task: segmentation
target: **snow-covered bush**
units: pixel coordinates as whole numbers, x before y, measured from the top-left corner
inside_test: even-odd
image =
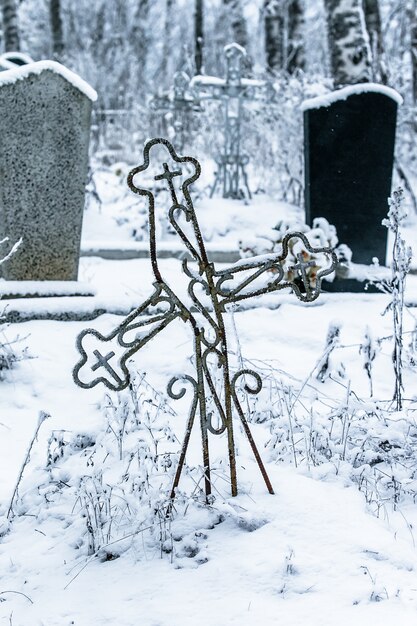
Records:
[[[68,504],[72,499],[73,517],[76,528],[72,544],[90,555],[100,553],[100,559],[113,559],[129,546],[135,536],[143,534],[145,543],[151,546],[157,539],[164,540],[162,527],[168,526],[169,491],[172,481],[172,455],[175,460],[174,436],[167,422],[167,415],[170,410],[163,399],[148,386],[143,377],[136,376],[127,391],[114,396],[106,395],[102,404],[102,409],[105,425],[101,432],[89,433],[71,433],[53,432],[49,441],[47,463],[45,470],[48,479],[44,486],[44,494],[50,506],[61,501],[63,494]]]
[[[391,302],[387,310],[391,310],[393,317],[393,326],[394,348],[392,357],[395,375],[395,383],[394,398],[398,410],[402,408],[402,398],[403,384],[402,380],[403,338],[403,317],[404,311],[405,285],[410,266],[412,254],[411,248],[405,244],[405,242],[401,235],[401,226],[407,215],[403,207],[404,197],[402,188],[397,188],[393,193],[389,201],[389,207],[388,218],[383,220],[383,224],[393,233],[394,239],[391,268],[392,268],[392,279],[388,286],[388,290],[391,294]]]
[[[317,409],[302,413],[298,408],[290,414],[275,413],[271,421],[271,438],[268,445],[277,461],[290,461],[294,458],[298,466],[304,465],[319,477],[338,474],[351,481],[355,482],[364,493],[368,502],[374,504],[377,514],[381,507],[392,505],[395,510],[403,501],[417,501],[417,478],[415,470],[415,458],[417,454],[417,429],[414,419],[407,412],[391,414],[376,403],[366,403],[354,397],[348,389],[346,401],[327,412]],[[284,389],[282,393],[290,393]]]
[[[29,358],[27,346],[22,345],[24,338],[18,336],[11,339],[8,338],[5,333],[6,328],[3,328],[0,333],[0,381],[4,379],[8,371],[12,369],[15,365],[17,363],[25,359]]]
[[[407,246],[402,236],[401,229],[407,216],[404,206],[404,190],[400,187],[393,191],[392,196],[388,199],[389,206],[388,217],[381,222],[393,235],[393,242],[391,266],[391,278],[373,282],[378,289],[390,295],[390,301],[382,315],[392,312],[393,336],[393,349],[392,358],[395,382],[394,391],[394,399],[398,411],[402,408],[402,401],[403,383],[402,379],[403,363],[403,321],[405,306],[405,289],[407,276],[410,268],[412,253],[411,247]]]

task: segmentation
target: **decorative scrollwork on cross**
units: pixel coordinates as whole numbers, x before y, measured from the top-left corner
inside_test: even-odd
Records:
[[[226,432],[232,496],[237,495],[237,483],[233,420],[233,412],[239,417],[269,492],[274,492],[252,435],[237,394],[237,381],[245,376],[244,392],[251,394],[258,394],[263,386],[260,376],[254,370],[242,369],[231,375],[224,316],[228,305],[289,287],[301,301],[310,302],[318,298],[323,278],[334,271],[337,261],[335,253],[329,248],[313,248],[304,234],[297,232],[287,234],[283,239],[281,254],[271,254],[240,261],[225,269],[216,270],[214,264],[209,261],[189,190],[190,186],[200,176],[200,164],[193,157],[179,157],[170,143],[164,139],[153,139],[144,146],[144,162],[129,173],[128,184],[132,192],[147,197],[149,214],[150,257],[155,281],[152,295],[107,336],[94,329],[87,329],[78,334],[77,345],[81,358],[73,370],[74,382],[82,388],[89,389],[100,383],[115,391],[125,389],[129,383],[128,359],[176,319],[180,319],[193,328],[195,375],[176,376],[169,382],[167,390],[170,398],[177,399],[185,396],[187,385],[191,385],[193,396],[185,433],[171,494],[174,498],[184,464],[193,425],[198,414],[201,428],[205,489],[206,497],[211,494],[209,446],[209,434],[217,435]],[[155,224],[155,196],[149,185],[148,171],[153,147],[165,148],[167,157],[162,164],[162,172],[153,177],[155,181],[165,181],[170,193],[172,205],[169,211],[169,221],[197,265],[197,270],[191,268],[187,259],[183,260],[183,271],[189,280],[188,292],[192,305],[183,302],[163,278],[158,265]],[[316,273],[314,284],[310,284],[307,268],[311,265],[299,254],[297,265],[288,267],[288,275],[294,274],[294,280],[285,279],[284,266],[289,254],[290,242],[301,242],[303,249],[312,254],[323,253],[329,258],[329,265]],[[219,391],[210,363],[214,360],[221,380],[221,390]],[[186,174],[183,165],[193,171],[179,186],[175,181]],[[187,235],[180,224],[181,213],[185,218],[191,233]],[[179,166],[170,170],[168,161],[172,161]],[[210,305],[205,304],[202,292],[210,301]]]

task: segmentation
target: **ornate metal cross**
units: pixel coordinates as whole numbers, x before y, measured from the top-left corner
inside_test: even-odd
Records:
[[[89,389],[100,383],[115,391],[125,389],[129,383],[128,359],[174,320],[181,319],[193,329],[195,376],[185,375],[171,378],[167,390],[170,397],[176,399],[182,398],[186,392],[185,384],[178,388],[177,382],[187,383],[192,387],[193,396],[184,438],[170,498],[175,497],[196,415],[199,415],[202,440],[205,489],[206,497],[211,494],[211,483],[209,449],[209,434],[218,435],[226,432],[232,496],[237,495],[237,483],[233,420],[233,412],[239,417],[269,492],[273,494],[273,489],[251,433],[238,396],[237,386],[238,380],[245,376],[244,390],[250,394],[258,394],[262,387],[262,381],[258,373],[250,369],[241,369],[232,374],[230,368],[225,323],[228,305],[289,287],[301,301],[310,302],[318,298],[323,277],[333,272],[337,262],[336,254],[329,248],[313,248],[305,236],[298,232],[287,234],[283,239],[281,252],[239,261],[227,268],[219,270],[209,261],[189,190],[190,186],[200,176],[200,165],[195,158],[178,156],[170,143],[164,139],[154,139],[145,145],[143,164],[133,169],[128,175],[128,185],[134,193],[145,196],[148,200],[151,262],[155,280],[153,294],[107,336],[94,329],[86,329],[77,337],[77,347],[82,357],[73,370],[74,382],[82,388]],[[191,268],[187,259],[183,260],[183,271],[188,278],[188,295],[191,303],[183,302],[163,278],[158,265],[155,224],[155,198],[147,171],[154,158],[155,146],[167,152],[162,164],[163,172],[155,176],[153,180],[166,181],[173,202],[167,217],[198,269]],[[324,253],[330,264],[316,274],[314,286],[309,283],[305,262],[288,268],[300,273],[301,280],[284,280],[284,266],[289,252],[290,242],[299,244],[307,253]],[[217,388],[210,361],[217,365],[221,380],[221,390]],[[186,167],[193,172],[179,185],[179,177],[186,174]],[[186,218],[187,234],[180,223],[181,216]],[[208,306],[202,301],[205,293],[211,302]],[[214,409],[209,410],[209,401]]]
[[[169,91],[161,95],[157,95],[152,98],[150,102],[150,108],[154,111],[167,113],[171,115],[171,120],[166,120],[172,128],[175,142],[179,150],[182,150],[184,146],[186,133],[190,120],[190,115],[194,112],[201,111],[201,107],[195,97],[194,93],[189,89],[190,83],[190,79],[186,72],[180,71],[174,74],[173,86]]]
[[[241,198],[247,196],[251,198],[246,167],[249,161],[249,156],[241,150],[241,125],[243,110],[243,103],[250,101],[266,101],[272,99],[273,89],[271,84],[266,81],[250,79],[242,77],[243,63],[246,56],[246,50],[234,42],[224,48],[226,63],[226,75],[225,79],[209,76],[196,76],[192,79],[191,84],[199,100],[215,100],[223,103],[224,113],[224,141],[222,150],[216,159],[217,169],[214,182],[211,189],[210,197],[212,197],[218,185],[222,185],[222,194],[224,198]]]

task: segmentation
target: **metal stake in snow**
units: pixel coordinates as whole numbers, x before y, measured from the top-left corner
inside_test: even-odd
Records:
[[[243,113],[243,104],[247,102],[260,101],[264,102],[272,99],[273,91],[272,85],[268,81],[249,79],[242,77],[242,70],[243,62],[246,56],[246,50],[238,44],[234,43],[224,48],[226,63],[226,75],[225,79],[209,76],[195,76],[190,83],[196,92],[196,96],[200,101],[209,100],[222,102],[224,110],[224,141],[222,150],[216,159],[217,167],[214,184],[211,189],[210,197],[212,197],[218,185],[221,184],[223,188],[222,194],[224,198],[241,198],[247,196],[251,198],[246,167],[249,161],[249,156],[241,150],[241,124]]]
[[[219,435],[225,432],[227,439],[232,496],[237,494],[236,464],[232,413],[237,412],[269,492],[274,492],[252,436],[237,393],[237,382],[245,375],[244,391],[257,395],[263,386],[258,373],[250,369],[241,369],[232,374],[230,368],[225,323],[227,305],[290,287],[301,301],[310,302],[318,298],[323,277],[333,272],[337,262],[336,254],[329,248],[313,248],[303,233],[296,232],[287,234],[283,240],[281,254],[272,254],[238,262],[226,269],[216,270],[214,264],[209,262],[189,190],[190,186],[200,175],[200,165],[196,159],[189,157],[179,157],[170,143],[164,139],[154,139],[145,145],[143,164],[133,169],[128,176],[128,185],[133,192],[147,197],[149,208],[150,255],[154,278],[154,293],[109,334],[105,336],[93,329],[86,329],[77,337],[77,346],[82,357],[73,370],[75,384],[87,389],[101,383],[113,391],[123,390],[130,383],[126,361],[174,320],[179,318],[193,329],[195,376],[183,375],[172,378],[168,385],[168,395],[176,400],[186,395],[185,383],[192,387],[193,396],[184,439],[171,494],[173,499],[179,482],[195,418],[198,413],[201,428],[206,498],[211,492],[209,449],[209,434]],[[197,268],[192,270],[187,260],[183,261],[183,271],[188,279],[189,304],[184,303],[165,281],[159,269],[156,246],[155,215],[155,197],[152,184],[149,189],[149,167],[154,146],[167,150],[161,166],[157,161],[158,169],[163,171],[153,177],[156,182],[165,181],[171,196],[172,205],[168,214],[170,223],[182,241]],[[329,266],[315,274],[315,284],[306,286],[308,279],[305,262],[299,264],[299,280],[284,280],[284,266],[291,244],[298,241],[307,253],[323,253],[329,258]],[[220,390],[213,374],[213,363],[219,373]],[[191,174],[179,185],[177,180],[191,168]],[[180,223],[181,216],[186,220],[188,235]],[[287,267],[293,272],[297,272],[297,267]],[[207,305],[203,300],[208,297],[211,302]],[[184,384],[174,389],[181,380]],[[207,409],[211,402],[212,410]]]

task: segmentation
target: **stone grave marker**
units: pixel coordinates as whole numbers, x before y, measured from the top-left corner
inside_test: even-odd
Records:
[[[59,63],[52,61],[41,61],[0,73],[0,238],[9,237],[11,244],[22,237],[22,243],[18,250],[1,268],[2,277],[9,280],[49,280],[62,281],[77,280],[87,167],[92,102],[96,97],[95,91],[78,76]]]
[[[387,87],[370,83],[350,86],[324,96],[305,101],[303,105],[305,139],[305,194],[306,222],[311,225],[315,217],[324,217],[336,227],[339,243],[347,244],[352,250],[354,263],[371,264],[374,257],[378,258],[381,265],[385,265],[387,238],[387,230],[381,223],[387,213],[392,179],[397,109],[402,100],[397,92]]]

